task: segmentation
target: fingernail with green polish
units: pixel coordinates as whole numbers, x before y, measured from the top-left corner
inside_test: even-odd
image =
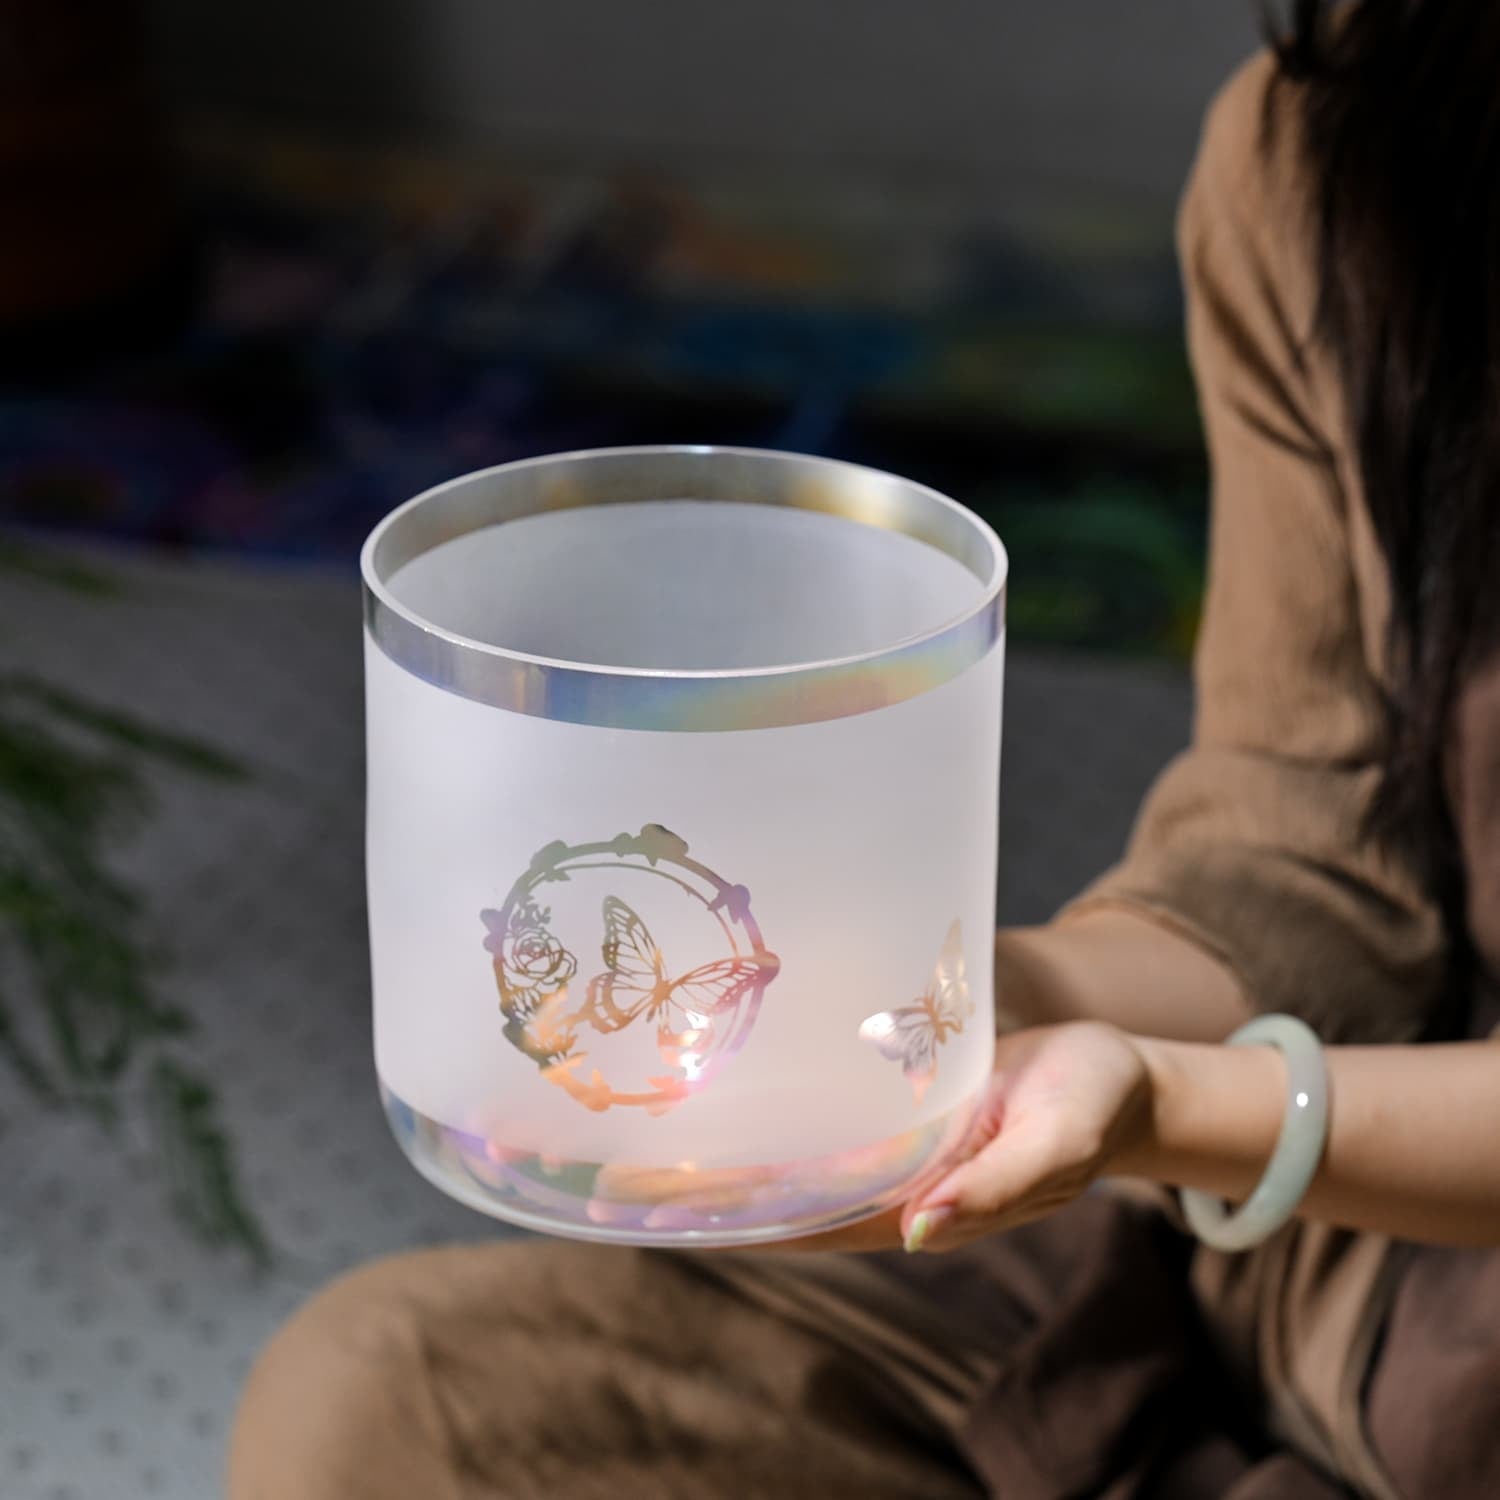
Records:
[[[912,1221],[910,1229],[904,1241],[904,1248],[909,1254],[920,1251],[933,1233],[949,1215],[946,1211],[940,1210],[920,1211]]]

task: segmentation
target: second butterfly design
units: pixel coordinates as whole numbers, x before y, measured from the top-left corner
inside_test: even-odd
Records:
[[[901,1065],[902,1073],[911,1085],[916,1102],[920,1102],[936,1076],[938,1050],[952,1036],[961,1033],[974,1008],[967,980],[963,951],[961,923],[956,919],[949,929],[928,989],[913,1003],[869,1016],[859,1027],[859,1036],[874,1046],[882,1056]]]

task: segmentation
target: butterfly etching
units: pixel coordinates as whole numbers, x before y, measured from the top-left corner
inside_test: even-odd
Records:
[[[963,956],[961,923],[956,919],[949,929],[928,989],[915,1003],[869,1016],[859,1027],[859,1037],[873,1045],[883,1057],[900,1064],[903,1075],[910,1082],[916,1102],[920,1103],[937,1073],[937,1050],[952,1036],[962,1031],[973,1011]]]
[[[604,899],[603,972],[589,982],[581,1017],[602,1033],[621,1031],[643,1015],[657,1026],[658,1046],[664,1061],[681,1071],[687,1084],[698,1080],[718,1047],[718,1024],[731,1024],[743,1000],[755,986],[763,984],[776,974],[780,961],[770,952],[724,958],[693,968],[679,977],[671,977],[661,952],[642,918],[617,896]]]

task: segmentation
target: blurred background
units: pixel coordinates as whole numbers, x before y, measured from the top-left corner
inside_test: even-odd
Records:
[[[631,442],[725,442],[790,448],[877,464],[935,485],[989,516],[1013,553],[1001,916],[1038,921],[1115,856],[1142,788],[1187,732],[1186,658],[1201,590],[1204,462],[1182,345],[1172,215],[1208,96],[1255,42],[1250,5],[1183,0],[721,2],[582,0],[0,0],[0,1491],[9,1497],[212,1496],[237,1382],[276,1321],[332,1273],[379,1252],[495,1230],[418,1182],[386,1138],[370,1078],[361,878],[357,546],[378,516],[423,487],[469,469],[555,449]]]
[[[665,439],[778,445],[887,465],[946,488],[1002,523],[1018,560],[1014,626],[1042,640],[1182,653],[1191,629],[1202,519],[1201,465],[1191,396],[1181,357],[1170,221],[1206,95],[1253,42],[1248,4],[1150,3],[849,0],[839,4],[458,0],[231,0],[209,7],[182,0],[5,0],[0,328],[11,333],[13,383],[0,409],[0,512],[20,522],[164,545],[347,562],[374,517],[428,483],[480,465],[563,447]]]

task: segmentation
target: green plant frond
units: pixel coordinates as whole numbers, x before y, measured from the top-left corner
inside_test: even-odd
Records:
[[[21,1034],[11,1011],[12,1003],[5,993],[0,993],[0,1053],[33,1096],[44,1104],[55,1106],[63,1103],[65,1096],[42,1060]]]
[[[258,1266],[269,1264],[271,1250],[240,1189],[230,1144],[218,1120],[215,1096],[207,1084],[170,1057],[156,1060],[148,1079],[152,1116],[160,1149],[167,1164],[170,1190],[176,1210],[208,1244],[235,1245],[247,1252]]]
[[[72,1085],[98,1085],[118,1077],[125,1070],[139,1042],[180,1035],[186,1023],[180,1013],[158,1002],[150,989],[141,957],[126,935],[99,924],[89,911],[80,911],[57,891],[13,871],[0,873],[0,911],[7,921],[9,940],[26,956],[44,1005],[44,1022],[59,1062]]]
[[[28,576],[73,592],[98,598],[117,597],[125,591],[117,578],[104,571],[43,549],[28,546],[11,537],[0,537],[0,569]]]
[[[109,866],[112,840],[150,813],[152,800],[143,772],[146,762],[224,782],[243,781],[248,771],[239,761],[211,746],[85,701],[28,675],[0,676],[0,1062],[40,1105],[85,1111],[112,1131],[123,1105],[139,1101],[136,1081],[144,1068],[147,1105],[164,1158],[174,1203],[187,1226],[207,1244],[238,1246],[260,1264],[270,1257],[269,1245],[238,1186],[230,1143],[218,1122],[212,1089],[163,1050],[189,1030],[189,1018],[156,995],[138,895]],[[10,559],[0,547],[0,568]]]
[[[190,773],[227,780],[245,780],[249,771],[242,762],[203,742],[154,727],[132,716],[85,703],[34,678],[22,675],[0,680],[0,691],[8,691],[14,701],[36,703],[56,718],[131,751]]]
[[[147,810],[149,799],[143,783],[133,767],[83,752],[41,727],[9,714],[0,696],[0,839],[29,827],[46,830],[47,844],[62,853],[91,845],[111,822],[118,824]]]

